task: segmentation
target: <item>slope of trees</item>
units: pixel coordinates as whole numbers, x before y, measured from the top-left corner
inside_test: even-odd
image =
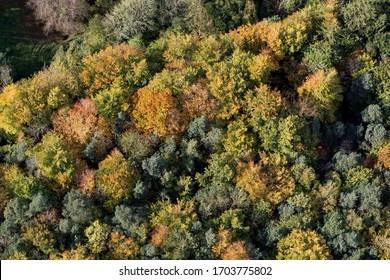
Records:
[[[58,51],[52,64],[31,77],[15,82],[7,79],[3,64],[0,99],[0,253],[2,259],[384,259],[389,259],[390,217],[390,107],[388,33],[388,6],[381,0],[325,1],[149,0],[91,1],[88,15],[86,1],[31,1],[30,4],[48,29],[73,34],[67,45]],[[80,10],[71,18],[56,17],[66,28],[49,19],[60,9],[47,14],[54,3]]]

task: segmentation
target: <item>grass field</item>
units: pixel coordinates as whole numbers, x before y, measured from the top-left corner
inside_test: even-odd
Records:
[[[12,73],[15,81],[25,77],[29,76],[34,72],[49,64],[55,52],[59,45],[58,42],[63,38],[55,34],[46,35],[41,28],[35,21],[31,11],[25,5],[25,0],[0,0],[0,52],[5,53],[7,62],[13,69]]]

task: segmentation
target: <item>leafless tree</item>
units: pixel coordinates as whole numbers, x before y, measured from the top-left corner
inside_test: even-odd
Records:
[[[9,84],[12,83],[12,74],[11,76],[12,71],[11,67],[7,64],[7,61],[4,54],[0,52],[0,93],[1,93],[3,88]]]
[[[12,83],[12,78],[11,73],[12,71],[9,65],[3,64],[5,65],[0,65],[0,93],[1,93],[3,88],[9,84]]]
[[[46,33],[49,33],[55,31],[62,33],[66,35],[70,35],[76,33],[80,31],[82,27],[84,18],[88,12],[89,6],[86,0],[28,0],[27,4],[34,12],[35,17],[44,24],[44,29]]]

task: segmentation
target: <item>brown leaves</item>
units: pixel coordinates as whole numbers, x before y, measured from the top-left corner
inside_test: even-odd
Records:
[[[231,244],[226,248],[225,252],[221,255],[222,260],[246,260],[250,259],[247,248],[244,241],[238,241]]]
[[[71,35],[78,32],[82,29],[82,22],[85,16],[87,15],[89,8],[87,1],[83,0],[29,0],[27,5],[34,10],[34,14],[37,19],[44,23],[44,29],[46,33],[57,31],[62,33],[66,35]]]
[[[209,120],[214,119],[216,110],[218,106],[217,102],[211,95],[208,89],[200,84],[201,83],[196,83],[187,88],[180,94],[178,98],[180,103],[182,107],[185,112],[185,117],[192,120],[203,115],[207,116]]]
[[[62,134],[69,143],[75,142],[81,145],[85,145],[89,140],[92,136],[96,128],[98,120],[97,111],[93,102],[89,99],[81,99],[70,109],[62,109],[58,111],[53,120],[54,130],[59,133]]]
[[[390,142],[388,142],[378,153],[378,165],[381,166],[381,165],[385,168],[390,170]]]
[[[168,236],[169,232],[169,228],[167,226],[163,225],[159,225],[159,226],[155,228],[152,234],[151,242],[153,245],[153,246],[157,247],[157,248],[161,246],[164,241]]]
[[[225,260],[246,260],[250,259],[248,251],[245,242],[241,240],[237,241],[233,241],[232,233],[226,229],[220,228],[216,237],[217,239],[215,243],[212,247],[212,251],[215,258]]]

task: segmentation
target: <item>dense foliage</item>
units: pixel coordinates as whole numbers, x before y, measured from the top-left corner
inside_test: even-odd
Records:
[[[228,0],[134,0],[89,1],[79,0],[36,1],[29,0],[30,4],[48,32],[55,30],[72,35],[65,46],[59,49],[51,65],[31,77],[12,83],[4,63],[0,63],[0,252],[1,259],[390,259],[390,126],[389,7],[384,0],[319,1],[289,0],[274,1]],[[49,19],[57,10],[45,15],[44,6],[53,4],[80,9],[73,17]]]

